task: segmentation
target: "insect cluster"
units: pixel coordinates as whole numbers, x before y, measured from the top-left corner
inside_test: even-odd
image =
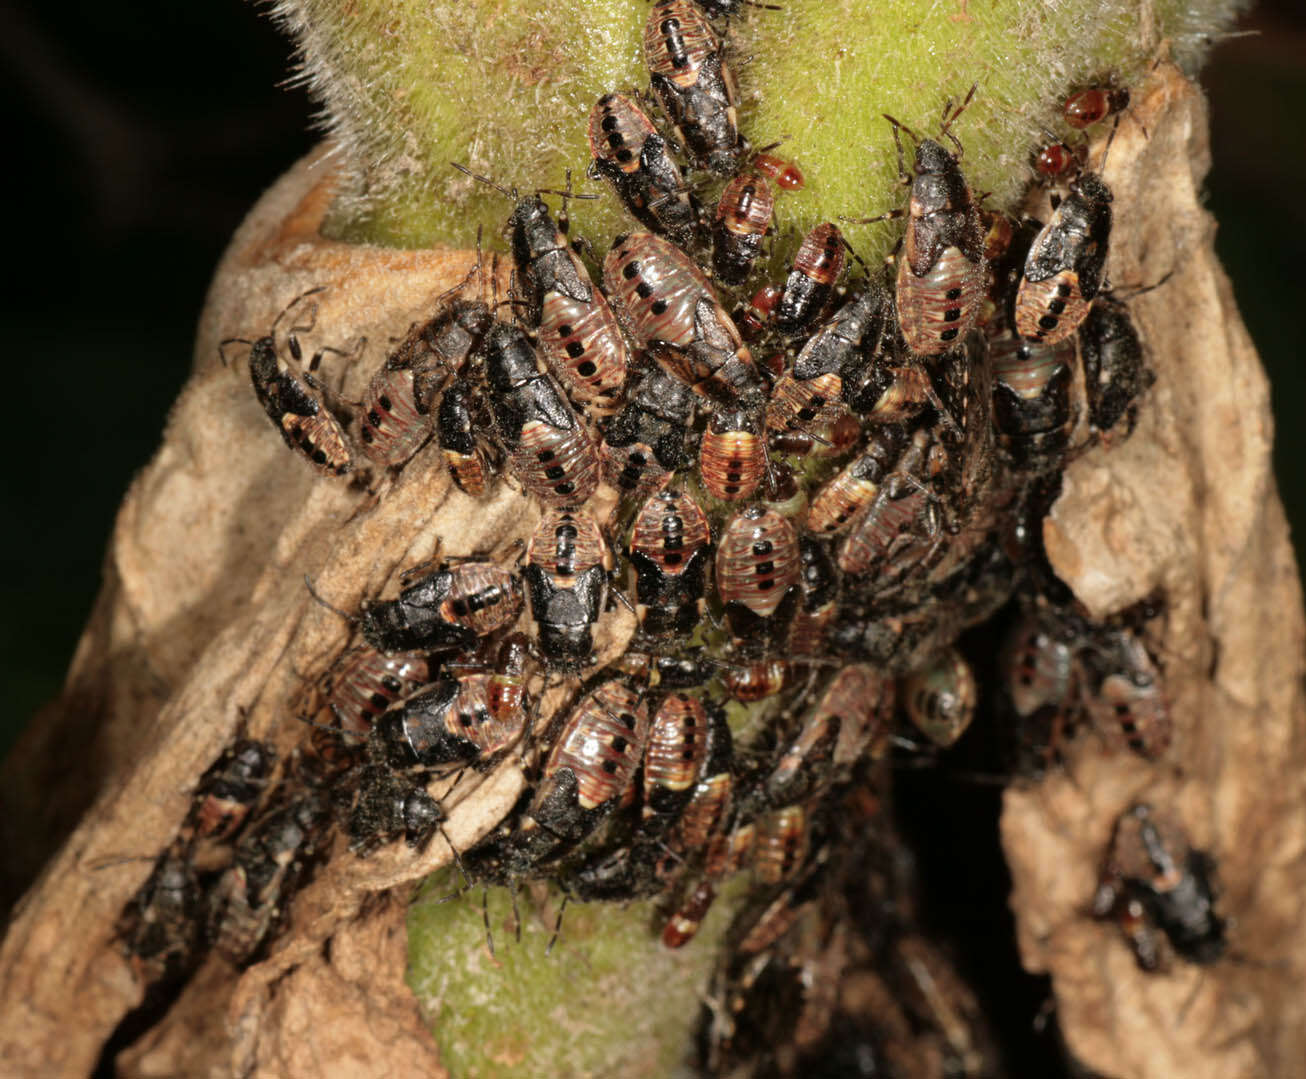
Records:
[[[839,1036],[838,1007],[816,999],[803,964],[872,965],[863,945],[827,943],[797,959],[803,913],[823,907],[896,909],[895,929],[876,929],[896,982],[919,976],[921,948],[883,800],[889,757],[950,747],[970,728],[981,692],[957,638],[1002,612],[1011,628],[1001,653],[995,722],[1004,719],[1047,768],[1082,721],[1110,746],[1158,759],[1171,738],[1163,675],[1146,641],[1162,600],[1092,622],[1054,576],[1041,549],[1041,522],[1067,463],[1090,445],[1127,438],[1151,376],[1126,306],[1105,281],[1113,196],[1083,152],[1059,143],[1040,152],[1038,196],[1053,195],[1045,221],[984,212],[964,179],[956,127],[971,99],[945,109],[937,137],[920,137],[890,118],[909,201],[902,247],[884,270],[861,267],[833,221],[802,236],[784,281],[761,281],[777,197],[804,184],[798,166],[749,146],[737,128],[735,84],[721,22],[736,6],[657,0],[643,36],[652,93],[605,93],[587,118],[592,166],[642,228],[614,238],[596,276],[566,236],[565,207],[557,217],[539,192],[518,198],[507,220],[514,284],[505,304],[447,296],[385,356],[358,403],[329,390],[298,340],[313,327],[313,293],[297,297],[248,351],[255,395],[289,446],[327,475],[403,466],[432,439],[455,486],[478,499],[513,483],[540,515],[516,563],[474,557],[412,568],[396,597],[368,600],[351,618],[357,639],[321,679],[312,739],[269,790],[267,752],[242,742],[201,783],[196,810],[127,913],[127,947],[156,971],[191,950],[200,931],[237,961],[249,961],[334,821],[359,857],[398,840],[420,849],[443,827],[431,780],[521,754],[532,783],[510,817],[459,862],[473,882],[550,881],[581,901],[659,897],[661,942],[673,949],[689,943],[721,890],[746,873],[752,882],[719,976],[709,1041],[718,1063],[770,1034],[757,985],[779,976],[815,1016],[804,1045]],[[1139,807],[1122,817],[1095,910],[1125,925],[1144,965],[1157,966],[1162,936],[1179,956],[1203,963],[1219,956],[1223,924],[1211,909],[1210,866]],[[983,1057],[978,1019],[933,1015],[925,1004],[900,1010],[903,1026],[936,1025],[957,1058]],[[1128,106],[1125,90],[1092,89],[1067,101],[1067,121],[1079,128]],[[598,661],[621,605],[634,614],[635,631],[619,658]],[[568,685],[571,701],[550,720],[538,716],[543,685]],[[700,200],[708,185],[721,187],[713,209]]]

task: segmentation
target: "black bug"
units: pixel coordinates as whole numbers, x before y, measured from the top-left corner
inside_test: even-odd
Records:
[[[631,334],[667,372],[699,395],[724,406],[751,409],[759,408],[766,397],[760,374],[733,320],[719,304],[707,279],[689,257],[668,242],[649,233],[636,233],[616,239],[604,262],[604,284],[620,317]]]
[[[733,518],[722,531],[715,559],[715,580],[730,630],[738,649],[752,655],[781,646],[782,636],[794,614],[799,597],[800,554],[797,534],[790,522],[775,511],[753,506]]]
[[[119,923],[122,946],[143,981],[152,982],[181,974],[191,962],[199,943],[199,923],[202,913],[203,896],[187,848],[181,844],[174,844],[159,858],[147,879],[128,904]]]
[[[486,335],[484,350],[485,371],[489,389],[489,403],[500,441],[506,449],[513,470],[527,491],[549,506],[563,509],[583,506],[598,485],[599,450],[553,376],[540,370],[534,349],[521,329],[497,321]]]
[[[510,638],[500,649],[494,671],[445,676],[388,710],[374,725],[370,743],[371,758],[398,772],[461,762],[485,768],[522,736],[527,713],[523,678],[526,656],[525,640]]]
[[[1209,855],[1192,847],[1182,826],[1172,815],[1143,802],[1130,806],[1116,822],[1093,907],[1096,916],[1128,921],[1130,915],[1138,916],[1134,904],[1141,906],[1144,918],[1163,932],[1170,945],[1181,958],[1196,964],[1214,963],[1227,953],[1226,920],[1216,912],[1215,864]],[[1160,966],[1160,959],[1154,950],[1136,948],[1135,956],[1141,968],[1152,971]],[[1130,938],[1138,939],[1137,928]]]
[[[625,341],[604,295],[594,286],[582,261],[572,249],[539,195],[519,200],[509,220],[514,257],[522,285],[526,288],[527,302],[541,351],[552,372],[567,386],[574,398],[596,414],[605,415],[613,412],[626,378],[629,357]]]
[[[993,372],[993,418],[999,447],[1017,468],[1034,473],[1054,471],[1064,464],[1078,413],[1072,397],[1077,360],[1073,339],[1054,345],[1023,339],[1009,333],[1002,333],[990,339],[989,353]]]
[[[249,345],[249,370],[256,398],[287,445],[303,455],[322,473],[343,476],[353,468],[353,453],[342,422],[333,412],[324,388],[312,375],[323,352],[314,356],[307,371],[294,372],[281,359],[276,340],[277,327],[287,314],[301,305],[307,298],[325,290],[316,287],[296,297],[279,313],[267,335],[252,341],[240,338],[228,338],[219,345],[225,363],[225,346],[237,342]],[[302,362],[303,354],[297,334],[312,329],[316,318],[316,305],[311,305],[308,323],[292,325],[287,333],[286,348],[297,365]]]
[[[804,344],[794,362],[792,377],[802,395],[819,395],[826,403],[840,397],[858,412],[868,412],[882,394],[891,376],[890,368],[894,360],[891,343],[896,336],[892,299],[877,281],[871,280],[852,294],[840,309],[823,321]],[[777,408],[774,421],[768,420],[769,425],[786,424],[798,413],[797,405],[781,410]]]
[[[311,789],[295,796],[287,792],[273,796],[282,806],[263,816],[238,844],[232,865],[221,875],[210,896],[207,917],[208,934],[215,948],[233,963],[243,965],[255,959],[287,909],[288,902],[303,882],[329,819],[329,806],[323,792]]]
[[[544,662],[555,669],[575,670],[592,662],[593,630],[603,609],[614,564],[612,553],[598,525],[590,515],[555,511],[544,515],[530,541],[524,573]]]
[[[432,435],[434,398],[452,373],[462,369],[490,322],[489,309],[480,301],[455,301],[425,323],[413,328],[391,353],[371,380],[358,410],[361,447],[366,456],[385,467],[403,465]]]
[[[825,631],[836,614],[840,580],[838,571],[825,544],[810,536],[803,536],[799,539],[801,603],[790,630],[789,651],[795,657],[817,657],[825,654]]]
[[[378,651],[389,653],[444,649],[467,650],[474,646],[476,639],[509,625],[517,617],[522,601],[520,585],[514,574],[492,562],[472,561],[439,568],[404,588],[395,600],[365,603],[358,621],[365,641]]]
[[[590,113],[588,135],[594,168],[614,189],[632,215],[647,227],[664,235],[675,244],[685,248],[692,241],[697,223],[697,209],[666,143],[636,99],[624,94],[609,93],[600,98]]]
[[[740,149],[736,110],[737,94],[733,74],[725,58],[722,43],[702,13],[688,0],[657,0],[645,25],[643,44],[645,63],[649,70],[653,89],[695,163],[721,176],[733,173]]]
[[[542,768],[540,784],[511,840],[506,859],[509,869],[523,870],[543,860],[563,854],[592,831],[603,817],[616,808],[635,779],[635,773],[643,756],[649,722],[647,707],[637,692],[617,680],[607,680],[586,694],[565,719]]]
[[[451,303],[424,324],[414,327],[391,353],[371,381],[359,409],[359,435],[364,453],[379,464],[397,467],[409,459],[431,435],[434,425],[432,411],[437,393],[453,373],[462,370],[492,320],[488,308],[483,302],[459,300]]]
[[[241,739],[235,743],[203,777],[197,789],[193,814],[194,834],[197,838],[221,841],[229,839],[239,831],[262,793],[276,760],[275,750],[267,744],[251,739]]]
[[[652,637],[689,636],[703,618],[706,577],[710,555],[711,532],[706,516],[694,499],[683,492],[664,491],[647,499],[634,522],[628,548],[628,558],[635,573],[636,611],[642,630]]]
[[[732,178],[722,191],[716,208],[713,235],[713,271],[718,280],[730,285],[738,285],[746,280],[761,249],[762,240],[770,229],[774,210],[774,196],[765,177],[758,172],[744,172]]]
[[[948,152],[938,141],[922,139],[887,115],[898,147],[900,176],[911,185],[908,226],[897,272],[897,302],[900,325],[908,347],[918,356],[936,356],[956,346],[976,319],[986,286],[984,235],[979,213],[960,169],[959,157]],[[903,170],[899,129],[911,134],[917,145],[912,175]],[[949,114],[949,102],[939,134],[952,140],[960,155],[960,145],[949,130],[976,92],[973,86],[965,101]]]
[[[675,472],[689,466],[689,455],[686,448],[689,424],[695,402],[691,391],[659,368],[652,368],[642,375],[626,404],[607,426],[600,449],[604,479],[629,499],[642,500],[667,483]]]
[[[1147,367],[1140,338],[1124,305],[1100,298],[1093,305],[1080,329],[1079,337],[1089,415],[1092,426],[1097,432],[1111,432],[1123,421],[1125,436],[1131,433],[1136,422],[1138,399],[1155,380],[1155,374]]]
[[[1086,318],[1091,303],[1102,287],[1112,220],[1111,191],[1096,173],[1084,172],[1071,184],[1069,194],[1056,208],[1051,218],[1032,242],[1014,304],[1014,327],[1022,337],[1052,345],[1069,338]]]
[[[808,331],[829,303],[836,283],[843,270],[845,259],[845,241],[838,227],[832,223],[827,222],[818,225],[805,236],[793,260],[793,264],[774,312],[775,325],[785,336],[797,336]]]
[[[480,497],[489,492],[497,466],[498,457],[494,444],[484,436],[490,427],[483,399],[475,387],[468,382],[456,382],[448,387],[441,397],[436,416],[437,440],[444,455],[451,478],[458,488],[472,497]]]

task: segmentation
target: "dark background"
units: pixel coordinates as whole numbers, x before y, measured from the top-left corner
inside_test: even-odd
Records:
[[[9,526],[0,533],[0,654],[5,690],[0,753],[37,706],[56,694],[98,586],[104,547],[123,491],[157,446],[165,416],[188,371],[194,327],[212,270],[230,234],[265,187],[313,144],[310,102],[301,90],[285,87],[290,46],[255,5],[233,2],[188,4],[143,0],[125,21],[119,9],[94,4],[0,6],[0,80],[6,102],[6,280],[0,296],[11,401],[12,455],[6,478]],[[1301,463],[1306,445],[1306,377],[1295,346],[1306,262],[1306,20],[1294,0],[1263,5],[1240,26],[1257,34],[1230,38],[1217,47],[1204,77],[1213,101],[1215,166],[1209,180],[1209,203],[1220,223],[1218,243],[1252,334],[1272,374],[1278,418],[1279,481],[1299,536],[1306,505]]]

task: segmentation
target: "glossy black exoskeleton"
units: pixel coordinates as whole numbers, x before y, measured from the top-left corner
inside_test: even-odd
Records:
[[[529,592],[532,616],[536,624],[541,654],[549,667],[574,671],[592,662],[593,632],[606,602],[614,558],[596,522],[588,515],[555,511],[544,516],[530,542],[524,575]]]
[[[734,172],[740,149],[736,110],[737,93],[732,72],[725,58],[722,42],[700,11],[688,0],[658,0],[646,21],[643,43],[645,61],[650,73],[652,87],[695,163],[721,176]]]
[[[617,680],[607,680],[582,697],[565,720],[543,766],[541,780],[520,823],[505,846],[502,860],[509,873],[520,873],[541,862],[563,855],[592,831],[604,817],[617,808],[635,780],[635,774],[644,753],[649,724],[647,706],[636,692]]]
[[[538,195],[519,200],[509,220],[514,257],[520,280],[525,289],[530,321],[537,326],[536,336],[547,363],[558,378],[567,385],[574,398],[599,415],[611,414],[624,384],[629,360],[626,343],[605,297],[593,284],[585,267]]]
[[[626,404],[609,423],[601,444],[604,478],[627,498],[643,499],[671,479],[671,474],[689,466],[689,455],[686,448],[688,425],[694,406],[693,394],[688,388],[657,366],[643,374]]]
[[[668,151],[667,144],[637,101],[625,94],[609,93],[600,98],[591,111],[588,132],[594,170],[610,183],[630,212],[647,227],[664,235],[678,246],[687,247],[693,238],[697,220],[697,211],[678,167]]]
[[[566,509],[581,506],[595,490],[599,476],[599,451],[553,375],[540,371],[534,349],[521,329],[497,321],[487,334],[483,350],[490,405],[499,439],[507,450],[513,470],[527,491],[549,506]]]
[[[1091,303],[1102,287],[1112,222],[1111,191],[1095,173],[1083,172],[1070,186],[1070,193],[1058,206],[1031,246],[1014,304],[1014,327],[1021,336],[1051,345],[1071,337],[1086,317]]]
[[[437,440],[444,454],[451,477],[460,490],[473,497],[480,497],[489,491],[496,466],[497,454],[493,445],[486,437],[490,424],[483,399],[475,387],[468,382],[455,382],[444,391],[438,407],[435,424]]]
[[[442,567],[405,588],[395,600],[366,603],[358,620],[365,640],[380,652],[473,648],[477,639],[513,622],[523,602],[519,582],[511,572],[491,562],[470,562],[450,567]]]
[[[808,331],[830,302],[835,284],[843,269],[845,260],[845,242],[841,232],[835,224],[827,222],[818,225],[805,236],[794,258],[793,265],[775,307],[773,318],[777,329],[787,337],[796,337]]]
[[[629,560],[636,576],[637,617],[644,632],[652,637],[689,636],[703,618],[706,577],[710,558],[711,534],[707,517],[694,499],[684,492],[668,490],[652,496],[646,501],[635,519],[628,547]]]
[[[325,388],[314,379],[312,373],[321,357],[320,351],[310,362],[308,371],[293,372],[281,359],[276,342],[276,327],[283,317],[307,297],[323,290],[313,289],[292,300],[278,316],[268,334],[251,342],[248,362],[253,389],[261,406],[288,446],[302,454],[322,473],[342,476],[353,468],[353,453],[341,421],[335,416]],[[286,347],[296,364],[301,364],[303,357],[296,331],[312,328],[312,320],[306,325],[292,327],[287,336]],[[226,345],[244,339],[232,338],[222,342],[220,353]]]

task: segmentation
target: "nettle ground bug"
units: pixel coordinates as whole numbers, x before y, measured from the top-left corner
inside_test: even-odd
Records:
[[[959,165],[961,146],[949,130],[976,93],[973,86],[964,101],[954,110],[946,103],[939,138],[948,137],[959,151],[955,157],[934,139],[922,139],[888,115],[898,149],[900,178],[911,187],[907,230],[897,272],[897,306],[902,333],[911,352],[924,357],[937,356],[957,346],[975,321],[987,287],[983,229],[977,208]],[[900,130],[906,130],[917,144],[912,174],[903,168]],[[893,211],[886,216],[900,216],[903,211]]]
[[[475,387],[465,382],[456,382],[448,387],[442,395],[436,414],[436,435],[452,480],[460,490],[472,497],[481,497],[490,490],[498,462],[497,450],[484,436],[491,427],[484,401]]]
[[[724,501],[737,501],[751,497],[757,490],[767,466],[766,445],[761,433],[761,424],[745,410],[718,410],[713,413],[702,435],[699,448],[699,477],[704,489],[714,498]]]
[[[366,602],[358,620],[365,641],[379,651],[389,653],[444,649],[469,650],[479,638],[512,624],[522,607],[521,587],[514,573],[492,562],[472,561],[439,568],[404,588],[396,600]]]
[[[658,367],[643,373],[626,404],[607,426],[601,446],[603,478],[626,498],[642,500],[669,482],[673,474],[689,465],[686,440],[695,402],[691,391]]]
[[[502,752],[516,743],[524,732],[526,713],[524,674],[527,649],[525,639],[519,635],[503,642],[491,671],[441,676],[437,681],[392,707],[376,723],[369,743],[373,759],[399,771],[457,763],[472,764],[481,769],[491,766]]]
[[[763,814],[758,818],[752,853],[753,869],[758,882],[774,885],[793,876],[803,864],[809,850],[809,836],[807,815],[803,805],[789,805]]]
[[[285,803],[260,818],[238,843],[232,865],[222,874],[209,897],[208,934],[216,950],[238,966],[256,959],[309,869],[309,863],[331,817],[325,794],[311,789],[305,792],[274,794],[273,801]]]
[[[612,553],[597,524],[589,514],[554,511],[543,516],[529,543],[524,573],[530,597],[532,615],[537,627],[541,652],[548,666],[574,671],[592,661],[593,627],[597,624],[607,598],[609,581],[614,564]]]
[[[839,588],[839,573],[825,544],[809,536],[802,536],[800,540],[800,575],[799,580],[802,596],[799,609],[792,623],[789,640],[789,652],[796,657],[817,657],[825,654],[825,631],[836,613]]]
[[[807,332],[829,303],[836,283],[843,270],[845,262],[845,242],[841,232],[835,224],[827,222],[818,225],[805,235],[793,260],[793,264],[774,312],[775,326],[786,336],[795,337]]]
[[[895,708],[895,684],[893,679],[875,667],[863,664],[852,664],[843,667],[830,682],[816,707],[816,712],[826,714],[838,721],[838,735],[833,754],[833,763],[839,767],[849,767],[865,756],[876,761],[887,753]]]
[[[732,71],[725,58],[723,44],[701,12],[688,0],[659,0],[651,10],[644,29],[643,50],[653,90],[695,164],[723,176],[734,171],[740,147],[736,110],[737,92]]]
[[[1130,806],[1116,821],[1093,906],[1095,916],[1121,921],[1127,931],[1131,920],[1137,920],[1136,906],[1141,906],[1144,920],[1159,928],[1179,957],[1196,964],[1212,964],[1227,953],[1226,920],[1215,911],[1214,861],[1208,854],[1193,848],[1183,827],[1174,816],[1143,802]],[[1140,936],[1136,927],[1128,936],[1140,967],[1151,972],[1163,964],[1155,947],[1138,948]]]
[[[1102,287],[1112,219],[1112,193],[1098,175],[1085,171],[1071,183],[1069,193],[1054,210],[1051,218],[1035,238],[1028,255],[1014,305],[1014,326],[1021,336],[1051,345],[1071,337],[1088,314],[1089,306]]]
[[[1063,115],[1067,124],[1076,129],[1084,129],[1111,116],[1123,112],[1129,105],[1132,96],[1127,88],[1107,85],[1087,88],[1070,95],[1063,104]]]
[[[1099,734],[1109,745],[1130,750],[1150,760],[1158,759],[1170,746],[1173,728],[1162,677],[1141,638],[1128,627],[1102,627],[1093,633],[1082,655],[1090,677],[1084,698],[1085,711]]]
[[[489,391],[489,403],[500,442],[506,449],[513,471],[527,491],[550,507],[565,509],[581,507],[598,486],[599,450],[553,376],[540,370],[534,349],[521,329],[497,321],[485,337],[484,362]]]
[[[421,652],[403,652],[387,655],[370,646],[363,646],[345,653],[322,679],[321,688],[325,702],[341,731],[354,734],[366,734],[377,718],[398,700],[435,680],[439,666],[431,656]]]
[[[748,662],[732,663],[724,667],[720,674],[721,682],[727,693],[732,699],[745,703],[753,703],[779,694],[791,684],[792,667],[787,660],[775,657]]]
[[[729,285],[740,285],[746,280],[761,249],[762,240],[770,230],[774,211],[774,196],[765,177],[758,172],[744,172],[731,179],[722,190],[716,207],[713,234],[713,270],[716,278]]]
[[[749,164],[751,168],[767,177],[783,190],[792,191],[801,190],[805,185],[805,178],[800,168],[793,162],[766,152],[780,144],[776,143],[760,149],[750,158]]]
[[[1096,432],[1111,432],[1123,419],[1125,436],[1132,432],[1137,416],[1137,400],[1155,380],[1155,374],[1146,365],[1141,341],[1125,307],[1100,296],[1094,303],[1080,329],[1079,337],[1090,423]]]
[[[290,324],[286,336],[286,348],[297,366],[302,364],[303,352],[297,334],[313,330],[318,306],[308,299],[326,290],[320,287],[306,291],[290,301],[277,316],[267,334],[253,341],[235,337],[226,339],[219,344],[220,358],[226,363],[225,347],[236,342],[249,345],[249,369],[254,392],[261,406],[288,446],[303,455],[322,473],[337,476],[347,474],[353,467],[353,453],[342,422],[334,413],[327,389],[314,378],[313,373],[325,352],[340,350],[324,349],[315,354],[306,370],[294,371],[281,359],[276,337],[279,324],[291,311],[302,310],[307,322]]]
[[[666,241],[650,233],[634,233],[617,239],[604,261],[604,285],[626,328],[666,371],[696,393],[722,405],[752,409],[760,406],[765,397],[760,375],[732,319],[719,304],[705,275],[688,256]]]
[[[652,720],[643,765],[643,803],[641,814],[644,822],[656,822],[659,831],[673,823],[688,802],[708,761],[714,736],[729,738],[727,726],[724,735],[717,733],[724,724],[723,713],[714,723],[707,706],[697,697],[679,691],[663,698]]]
[[[823,321],[804,344],[794,362],[792,376],[800,395],[819,396],[826,402],[841,398],[857,411],[866,411],[867,381],[880,379],[882,345],[886,336],[897,335],[892,320],[892,298],[876,281],[869,281],[849,298],[840,309]],[[799,430],[813,429],[797,422],[798,405],[775,410],[775,422],[794,422]],[[882,391],[878,386],[870,399],[877,399]],[[828,422],[829,410],[821,412],[821,418]]]
[[[589,119],[588,136],[595,171],[609,182],[632,215],[647,227],[664,235],[678,246],[685,247],[693,240],[697,221],[697,211],[678,167],[668,151],[667,144],[636,99],[622,93],[607,93],[592,108]]]
[[[450,303],[426,323],[414,327],[394,349],[371,381],[359,408],[359,435],[364,453],[376,463],[389,466],[403,465],[432,434],[435,397],[445,382],[464,367],[491,322],[490,310],[483,302],[460,300]]]
[[[1004,332],[989,339],[989,353],[993,376],[993,419],[998,445],[1009,460],[1020,470],[1032,473],[1056,471],[1065,463],[1071,434],[1078,415],[1072,397],[1077,359],[1073,339],[1050,345]]]
[[[950,648],[940,653],[924,667],[912,672],[901,680],[899,691],[904,710],[913,724],[935,744],[945,748],[954,744],[969,727],[974,717],[978,694],[977,682],[972,667],[956,649]]]
[[[609,415],[615,408],[625,381],[629,358],[625,341],[605,297],[592,282],[582,262],[564,236],[565,215],[556,223],[539,192],[526,198],[456,164],[461,171],[512,199],[516,205],[508,221],[518,286],[524,289],[528,320],[536,326],[536,336],[543,358],[555,376],[565,384],[575,399],[597,415]],[[597,196],[571,194],[569,172],[567,190],[560,193],[565,203],[568,198],[593,198]]]
[[[791,522],[774,511],[755,505],[733,518],[722,531],[716,556],[716,584],[732,636],[741,652],[752,654],[778,647],[801,598],[797,586],[800,570],[798,537]]]
[[[276,752],[270,745],[251,739],[241,739],[235,743],[203,777],[197,788],[192,816],[195,838],[219,842],[229,839],[239,832],[262,793],[276,760]]]
[[[540,784],[511,842],[509,861],[522,867],[561,854],[589,834],[601,819],[621,803],[642,759],[648,734],[649,719],[646,705],[637,692],[617,680],[606,680],[585,695],[566,718],[543,766]]]
[[[783,292],[783,286],[767,284],[754,293],[747,304],[736,307],[733,318],[745,340],[752,341],[765,332]]]
[[[158,859],[149,876],[126,906],[118,926],[122,946],[139,977],[147,983],[178,975],[190,965],[199,942],[199,926],[204,900],[186,844],[173,844]]]
[[[1028,719],[1046,711],[1062,713],[1076,693],[1077,666],[1071,643],[1053,631],[1054,627],[1035,615],[1027,613],[1013,624],[1001,647],[999,665],[1002,683],[1007,698],[1018,717]]]
[[[872,434],[865,450],[818,490],[809,508],[804,527],[809,532],[819,536],[833,536],[847,529],[878,494],[881,486],[896,464],[906,443],[906,437],[902,427],[887,426],[876,429]]]
[[[642,631],[652,637],[689,636],[703,618],[707,568],[709,563],[711,535],[706,515],[694,499],[684,492],[668,490],[651,496],[643,505],[634,521],[628,547],[628,559],[635,573],[636,613]]]

